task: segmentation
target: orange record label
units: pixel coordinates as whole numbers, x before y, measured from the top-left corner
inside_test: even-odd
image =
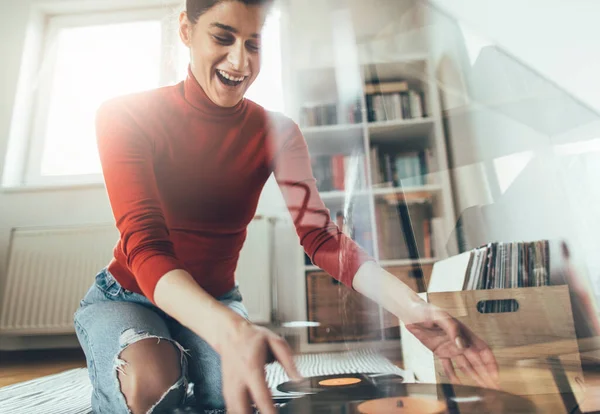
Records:
[[[326,386],[333,387],[351,385],[356,384],[361,382],[361,379],[357,378],[336,378],[334,379],[328,379],[320,381],[319,382],[318,384],[322,386]]]
[[[443,402],[432,399],[413,397],[396,397],[373,400],[362,403],[357,407],[360,413],[365,414],[437,414],[446,412],[447,405]]]

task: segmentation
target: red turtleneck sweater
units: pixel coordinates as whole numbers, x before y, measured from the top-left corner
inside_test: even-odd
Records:
[[[153,301],[155,287],[159,279],[170,270],[185,269],[209,293],[217,298],[234,287],[234,273],[249,223],[255,214],[260,194],[270,174],[274,173],[294,222],[300,242],[313,262],[332,276],[350,287],[360,264],[372,258],[338,229],[320,198],[312,172],[306,143],[297,125],[281,114],[269,112],[246,98],[233,108],[219,107],[210,100],[189,70],[187,79],[177,85],[117,98],[102,105],[97,114],[97,140],[107,191],[120,236],[108,269],[124,288],[144,295]]]

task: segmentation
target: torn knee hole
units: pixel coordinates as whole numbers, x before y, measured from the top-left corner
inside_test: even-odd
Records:
[[[119,351],[115,358],[114,366],[116,379],[126,405],[130,412],[153,412],[155,407],[171,406],[184,398],[187,388],[186,371],[187,363],[185,355],[189,353],[177,342],[172,339],[150,334],[144,331],[137,331],[133,329],[123,331],[119,339]]]
[[[120,373],[123,375],[127,375],[124,369],[127,365],[127,362],[117,356],[116,360],[115,361],[115,369]]]
[[[189,351],[182,347],[178,342],[171,339],[151,334],[145,331],[137,331],[134,329],[127,329],[119,336],[119,346],[120,350],[115,359],[115,369],[122,374],[127,375],[124,369],[128,364],[128,362],[122,358],[122,353],[130,346],[138,342],[145,340],[156,340],[157,345],[163,340],[173,344],[178,351],[179,349],[180,357],[180,363],[183,367],[185,356],[189,356]]]
[[[146,339],[155,338],[159,343],[161,339],[165,339],[158,336],[149,334],[149,333],[144,331],[138,332],[133,329],[128,329],[121,333],[119,339],[119,343],[121,351],[130,345],[137,342]]]

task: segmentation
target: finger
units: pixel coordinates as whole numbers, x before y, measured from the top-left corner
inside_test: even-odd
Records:
[[[464,354],[467,359],[470,363],[473,368],[484,383],[486,388],[497,388],[496,382],[489,371],[488,366],[482,361],[481,356],[479,352],[469,350]]]
[[[303,378],[296,366],[294,359],[293,353],[286,340],[279,336],[274,335],[269,338],[269,344],[271,351],[275,357],[280,363],[288,375],[290,379],[298,381]]]
[[[435,314],[435,321],[444,331],[451,339],[453,343],[459,350],[463,350],[468,347],[468,343],[465,337],[461,333],[461,329],[459,323],[453,318],[449,315],[445,314]]]
[[[251,404],[250,396],[245,385],[242,383],[234,379],[224,375],[223,380],[223,395],[226,407],[228,412],[244,414],[250,414],[253,412]]]
[[[499,380],[499,369],[497,361],[495,356],[493,352],[487,344],[482,340],[470,332],[471,339],[472,344],[473,343],[473,348],[478,352],[480,360],[481,360],[492,379],[496,382]]]
[[[497,385],[499,382],[499,369],[498,364],[493,352],[490,348],[486,346],[483,350],[480,351],[480,357],[483,363],[487,368],[488,371],[496,383]]]
[[[461,384],[460,380],[457,376],[455,371],[451,360],[447,358],[445,358],[441,360],[441,361],[446,375],[452,383]]]
[[[249,377],[248,386],[252,398],[261,414],[276,414],[276,410],[273,402],[271,393],[266,382],[263,364],[261,366],[253,369]]]
[[[463,355],[460,355],[454,358],[454,362],[459,369],[467,376],[473,379],[478,385],[482,387],[486,387],[484,380],[483,380],[475,370],[469,360]]]

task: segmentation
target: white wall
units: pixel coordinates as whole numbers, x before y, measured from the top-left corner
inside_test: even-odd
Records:
[[[57,190],[0,191],[0,287],[4,268],[10,228],[18,226],[71,224],[79,222],[86,223],[109,222],[111,218],[103,187],[99,185],[94,187]],[[0,78],[0,172],[4,164],[12,115],[28,19],[31,0],[10,1],[4,0],[0,3],[0,52],[3,74]]]
[[[597,75],[600,71],[600,47],[596,44],[600,36],[600,26],[595,22],[600,13],[600,1],[591,0],[430,0],[438,7],[460,18],[478,33],[486,35],[527,65],[533,68],[594,107],[600,109],[600,84],[597,80]],[[101,185],[84,188],[36,191],[0,192],[0,287],[1,291],[11,228],[18,226],[47,225],[110,222],[112,218],[104,189]],[[0,172],[3,166],[26,31],[30,6],[36,0],[0,0],[0,54],[2,58],[0,82]],[[281,212],[283,204],[277,187],[271,181],[259,205],[259,213],[270,215]],[[560,232],[570,224],[565,218],[560,226],[550,230]],[[306,13],[306,25],[310,28],[310,13]],[[534,229],[531,234],[539,234],[544,229]],[[367,7],[366,2],[356,1],[354,3]],[[379,7],[388,1],[376,0]],[[367,26],[377,26],[371,18]],[[78,0],[82,4],[95,0]],[[471,157],[478,158],[476,152]]]
[[[467,113],[451,113],[449,125],[456,181],[458,211],[463,212],[467,207],[488,204],[484,209],[471,215],[471,224],[467,231],[472,239],[471,246],[490,241],[529,240],[540,238],[563,239],[568,241],[581,274],[589,277],[600,298],[600,261],[598,257],[600,225],[595,207],[600,194],[595,185],[600,177],[596,164],[600,163],[599,149],[589,145],[589,141],[600,136],[599,117],[594,112],[600,111],[600,84],[597,79],[600,67],[600,28],[594,19],[600,14],[600,2],[592,0],[430,0],[437,8],[454,17],[471,32],[500,47],[516,60],[507,59],[500,53],[490,60],[490,53],[474,65],[459,29],[440,14],[433,19],[439,63],[446,58],[438,73],[447,79],[463,80],[472,88],[466,94],[474,94],[481,101],[488,97],[514,97],[514,103],[503,108],[511,110],[511,117],[489,108]],[[565,156],[556,153],[556,144],[576,144],[573,155]],[[501,183],[503,176],[516,179],[512,186]],[[536,98],[548,96],[554,99],[528,99],[527,93],[532,91]],[[465,103],[455,97],[452,107]],[[546,117],[539,116],[541,107],[546,110]],[[519,99],[518,92],[524,92],[525,99]],[[522,62],[523,71],[513,62]],[[572,97],[578,98],[584,105],[579,105]],[[513,87],[520,84],[522,90]]]
[[[95,223],[109,223],[113,220],[103,185],[81,188],[11,191],[0,190],[0,293],[4,288],[11,228],[18,227],[65,225]],[[22,55],[30,13],[30,7],[34,0],[0,0],[0,56],[2,56],[2,76],[0,76],[0,171],[3,171]],[[0,349],[9,349],[24,346],[23,338],[0,337]],[[58,338],[45,339],[39,342],[40,345],[57,346],[73,344],[72,338]],[[26,341],[31,347],[36,338],[30,338]],[[90,284],[94,276],[90,275]]]
[[[82,187],[15,190],[0,190],[0,298],[4,286],[11,229],[17,227],[76,225],[80,224],[113,223],[113,218],[103,184]],[[0,134],[0,172],[4,170],[5,159],[17,86],[28,24],[32,5],[39,0],[0,0]],[[259,203],[257,214],[269,216],[279,213],[285,208],[280,192],[275,183],[270,180]],[[8,349],[22,346],[21,338],[0,337],[0,348]],[[108,4],[113,0],[75,0],[74,3],[83,8],[87,4]],[[132,2],[145,3],[166,4],[166,0],[128,0]],[[43,0],[43,3],[69,3],[62,0]],[[50,339],[53,344],[57,345],[56,340]],[[94,275],[89,275],[91,284]]]
[[[432,4],[461,20],[480,34],[485,35],[527,65],[555,82],[590,105],[600,110],[600,83],[597,78],[600,71],[600,48],[597,43],[600,38],[600,26],[597,21],[600,14],[600,1],[593,0],[429,0]]]

